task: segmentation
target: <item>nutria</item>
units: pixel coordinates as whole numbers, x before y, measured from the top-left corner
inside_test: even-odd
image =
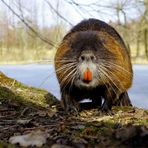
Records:
[[[55,57],[55,68],[58,81],[59,81],[61,93],[61,98],[64,109],[68,112],[77,112],[79,109],[79,101],[87,98],[91,99],[93,104],[101,107],[102,112],[110,112],[113,105],[126,106],[131,106],[131,104],[127,91],[131,86],[133,77],[133,73],[131,63],[130,56],[126,47],[122,39],[115,29],[106,23],[102,21],[95,19],[89,19],[81,22],[72,28],[70,31],[63,39],[57,50]],[[102,105],[102,99],[104,100]]]

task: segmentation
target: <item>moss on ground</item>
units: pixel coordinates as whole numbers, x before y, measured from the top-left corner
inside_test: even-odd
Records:
[[[25,85],[15,80],[16,79],[9,78],[2,73],[0,73],[0,102],[4,102],[10,100],[12,100],[16,101],[21,104],[32,105],[43,107],[48,107],[46,106],[52,105],[56,103],[57,103],[57,99],[52,95],[46,91],[42,89],[31,87]]]

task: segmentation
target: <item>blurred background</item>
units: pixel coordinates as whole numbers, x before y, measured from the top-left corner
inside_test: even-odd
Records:
[[[100,19],[108,23],[114,27],[120,34],[123,38],[131,54],[133,63],[147,63],[148,55],[148,0],[102,0],[104,1],[96,0],[31,0],[0,0],[0,63],[25,63],[33,61],[48,60],[52,60],[56,49],[56,47],[68,30],[83,19],[91,18],[95,18]]]
[[[134,73],[134,79],[132,88],[128,91],[133,104],[134,105],[139,107],[148,108],[148,43],[148,0],[80,0],[10,0],[0,0],[0,71],[4,72],[5,74],[18,80],[28,85],[44,88],[51,92],[58,98],[60,98],[60,92],[53,65],[53,59],[58,45],[67,31],[82,20],[90,18],[96,18],[105,21],[116,29],[122,37],[131,55]]]

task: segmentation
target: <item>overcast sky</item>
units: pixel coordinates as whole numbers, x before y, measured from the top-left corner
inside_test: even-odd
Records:
[[[144,10],[144,9],[140,4],[136,5],[134,3],[135,0],[85,0],[75,0],[76,3],[80,3],[84,5],[84,7],[78,7],[75,5],[71,5],[71,0],[47,0],[56,9],[58,9],[58,13],[68,20],[73,25],[77,23],[83,19],[86,18],[94,17],[102,20],[107,22],[112,21],[116,21],[117,17],[115,9],[111,8],[110,7],[110,6],[114,7],[118,1],[119,3],[122,1],[128,2],[129,3],[125,4],[125,9],[124,9],[127,16],[127,19],[130,20],[137,19]],[[36,17],[39,26],[49,26],[54,25],[58,22],[61,23],[61,22],[65,23],[61,18],[60,20],[52,9],[51,11],[51,9],[46,1],[46,0],[20,0],[21,1],[22,6],[22,10],[25,17]],[[0,16],[6,12],[9,14],[9,18],[11,21],[12,17],[14,20],[14,16],[12,14],[4,5],[0,0]],[[19,0],[5,0],[18,14],[20,14],[20,10],[18,8],[18,3],[17,3]],[[93,8],[99,12],[94,11],[89,7],[91,3],[96,3],[100,5],[97,7]],[[121,12],[120,17],[121,21],[123,21],[123,15]],[[15,18],[16,23],[19,20]],[[70,24],[66,23],[67,25],[68,26]]]

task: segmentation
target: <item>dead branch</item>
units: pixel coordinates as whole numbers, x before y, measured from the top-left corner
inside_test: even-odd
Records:
[[[16,16],[19,20],[25,24],[25,26],[27,26],[39,39],[48,44],[54,47],[55,47],[55,43],[53,43],[53,42],[48,40],[48,39],[44,37],[38,32],[30,25],[28,24],[24,18],[17,13],[15,11],[12,7],[3,0],[1,0],[4,5]]]
[[[69,21],[56,10],[51,4],[48,0],[44,0],[48,5],[50,8],[51,9],[63,20],[69,24],[71,26],[73,26],[73,24]]]

